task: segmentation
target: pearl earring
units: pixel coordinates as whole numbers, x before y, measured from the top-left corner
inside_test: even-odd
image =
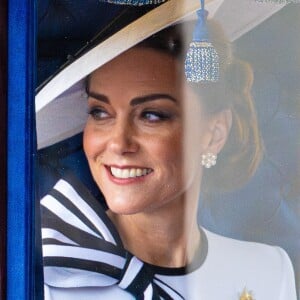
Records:
[[[205,167],[206,168],[211,168],[211,167],[216,165],[217,155],[216,155],[212,153],[208,153],[206,154],[202,154],[202,158],[201,165]]]

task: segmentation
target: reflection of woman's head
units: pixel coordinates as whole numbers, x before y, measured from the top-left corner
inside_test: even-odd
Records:
[[[202,190],[226,190],[238,187],[247,181],[255,171],[260,161],[262,153],[262,143],[258,127],[254,105],[251,95],[251,90],[253,79],[253,75],[251,67],[245,62],[234,57],[232,51],[231,46],[219,24],[213,21],[208,21],[208,27],[211,41],[216,49],[220,58],[220,79],[218,83],[200,83],[190,84],[197,95],[198,95],[202,105],[208,114],[212,114],[227,109],[231,110],[233,119],[231,131],[225,146],[219,154],[218,162],[216,166],[208,171],[203,178]],[[183,65],[188,46],[191,38],[194,27],[194,23],[190,22],[170,27],[154,35],[143,42],[138,46],[143,47],[149,47],[167,53],[181,61],[181,65]]]

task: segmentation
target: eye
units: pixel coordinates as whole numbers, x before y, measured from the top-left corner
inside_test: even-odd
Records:
[[[169,113],[160,111],[145,111],[143,112],[142,113],[142,119],[144,119],[150,122],[156,122],[163,121],[171,119],[172,116]]]
[[[98,121],[99,120],[107,119],[109,116],[109,114],[102,108],[97,107],[93,107],[88,110],[88,113],[93,119]]]

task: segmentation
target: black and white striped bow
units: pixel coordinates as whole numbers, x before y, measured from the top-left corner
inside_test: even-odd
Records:
[[[118,233],[99,202],[87,191],[83,185],[74,178],[60,179],[50,193],[41,200],[44,273],[44,280],[47,285],[58,287],[103,287],[116,285],[130,293],[137,299],[176,299],[180,300],[185,299],[172,288],[155,276],[154,272],[148,264],[143,262],[124,249]]]

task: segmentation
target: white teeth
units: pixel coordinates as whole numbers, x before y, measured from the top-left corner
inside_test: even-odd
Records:
[[[129,178],[133,178],[147,175],[148,174],[152,171],[150,170],[152,169],[129,168],[131,169],[121,169],[113,167],[111,167],[111,172],[114,177],[124,179]]]
[[[126,178],[130,177],[129,174],[130,176],[129,172],[130,174],[130,170],[128,169],[123,169],[122,172],[121,178]]]
[[[129,177],[134,178],[132,177],[136,177],[136,173],[137,173],[135,169],[130,169],[129,173]]]
[[[142,169],[136,169],[136,176],[141,176],[142,174]]]

